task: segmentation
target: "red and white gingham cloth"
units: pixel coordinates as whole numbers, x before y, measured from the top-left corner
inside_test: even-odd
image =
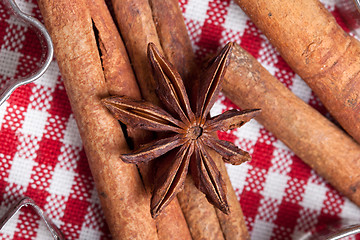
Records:
[[[30,196],[49,215],[65,235],[67,239],[102,240],[111,239],[102,212],[76,125],[56,62],[53,61],[44,76],[35,82],[18,88],[0,108],[0,216],[4,213],[15,200],[22,196]],[[254,120],[237,130],[219,133],[220,138],[232,141],[243,149],[249,151],[253,157],[253,161],[237,166],[227,166],[232,183],[244,212],[246,223],[252,239],[295,239],[315,226],[343,218],[349,218],[360,222],[360,209],[341,195],[306,165],[289,149],[262,126]],[[200,58],[216,51],[228,41],[235,41],[257,58],[262,64],[267,69],[298,96],[313,107],[328,116],[325,109],[307,86],[287,65],[274,48],[236,4],[229,0],[179,0],[196,54]],[[0,2],[0,86],[8,79],[24,76],[36,68],[36,64],[40,58],[40,49],[34,33],[23,25],[18,23],[4,10],[4,6]],[[11,220],[0,233],[0,239],[51,239],[43,222],[28,209],[24,209]],[[17,0],[18,4],[23,11],[41,19],[40,13],[35,0]],[[215,115],[235,106],[221,94],[219,98],[211,113]],[[323,0],[325,5],[335,16],[342,26],[344,25],[333,0]]]

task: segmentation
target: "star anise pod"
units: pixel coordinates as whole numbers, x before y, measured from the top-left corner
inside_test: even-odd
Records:
[[[204,193],[210,202],[225,213],[230,213],[226,198],[226,188],[219,171],[207,150],[210,147],[222,156],[224,161],[236,165],[251,159],[250,155],[230,142],[217,139],[214,135],[218,130],[224,131],[236,128],[241,126],[259,113],[259,109],[241,111],[237,110],[231,110],[210,119],[209,114],[219,92],[222,79],[229,61],[232,43],[227,44],[215,59],[202,76],[203,80],[199,89],[195,112],[192,109],[183,82],[179,74],[169,62],[160,54],[151,42],[148,46],[148,55],[157,83],[157,94],[164,106],[165,110],[148,102],[130,99],[123,96],[116,96],[103,99],[105,105],[118,120],[133,128],[139,128],[152,131],[165,132],[169,135],[163,138],[142,146],[132,153],[120,155],[123,162],[136,164],[150,161],[166,154],[160,162],[155,178],[154,188],[151,203],[151,216],[156,217],[163,208],[167,206],[170,202],[182,188],[189,168],[194,181],[198,189]]]

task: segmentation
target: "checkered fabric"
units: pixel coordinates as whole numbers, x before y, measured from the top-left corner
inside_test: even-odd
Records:
[[[67,239],[102,240],[111,239],[102,212],[73,115],[66,94],[56,61],[54,60],[45,74],[37,81],[18,88],[0,108],[0,215],[4,214],[11,204],[22,196],[30,196],[41,207],[60,228]],[[252,120],[240,129],[219,133],[219,137],[233,142],[253,155],[253,161],[237,166],[227,166],[230,177],[245,216],[246,223],[252,239],[296,239],[314,227],[343,218],[349,218],[360,222],[360,209],[340,194],[306,165],[289,149],[256,121]],[[326,111],[312,91],[287,65],[276,50],[235,3],[229,0],[179,0],[194,49],[199,58],[203,58],[216,51],[228,41],[233,41],[238,43],[260,61],[264,67],[303,100],[322,113],[329,117]],[[9,79],[25,76],[36,69],[41,56],[41,50],[35,34],[27,27],[13,18],[0,2],[0,87]],[[44,224],[30,209],[24,209],[13,218],[0,233],[0,239],[52,239]],[[41,19],[40,13],[35,0],[17,0],[19,7],[27,13]],[[212,111],[213,116],[236,106],[221,94]],[[335,0],[323,0],[324,4],[335,16],[340,24],[345,27],[335,4]]]

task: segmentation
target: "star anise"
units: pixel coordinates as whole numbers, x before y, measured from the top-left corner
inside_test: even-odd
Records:
[[[160,53],[151,42],[148,46],[148,55],[157,83],[157,93],[166,110],[148,102],[130,99],[123,96],[116,96],[103,99],[105,105],[118,120],[133,128],[139,128],[154,131],[167,132],[167,136],[161,139],[142,146],[132,153],[119,156],[124,162],[137,164],[150,161],[166,154],[157,170],[151,202],[151,216],[156,217],[163,208],[167,206],[170,202],[182,188],[189,168],[195,184],[199,190],[203,192],[211,203],[225,213],[230,213],[226,198],[226,188],[219,171],[207,150],[210,147],[222,156],[224,161],[236,165],[250,160],[250,155],[230,142],[217,139],[214,135],[218,130],[223,131],[236,128],[241,126],[259,113],[259,109],[241,111],[237,110],[231,110],[210,119],[209,114],[219,92],[222,79],[229,61],[232,43],[227,44],[204,73],[194,112],[191,107],[187,93],[180,75]]]

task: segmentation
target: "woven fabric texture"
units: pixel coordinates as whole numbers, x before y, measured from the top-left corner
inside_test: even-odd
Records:
[[[111,239],[105,222],[74,118],[66,94],[56,61],[54,60],[47,71],[39,80],[18,88],[0,108],[0,215],[3,215],[10,205],[22,196],[30,196],[45,211],[65,235],[67,239],[100,240]],[[349,218],[360,222],[360,209],[340,194],[299,159],[294,153],[256,121],[252,120],[240,129],[218,133],[220,138],[231,141],[252,154],[252,161],[238,166],[227,166],[228,172],[244,213],[251,239],[296,239],[316,226],[344,218]],[[204,58],[220,49],[228,41],[235,41],[252,54],[266,69],[303,100],[326,116],[331,118],[315,95],[302,79],[293,72],[266,38],[232,0],[179,0],[194,49],[198,58]],[[0,88],[7,80],[27,75],[36,68],[41,56],[40,44],[32,30],[15,20],[0,2]],[[44,223],[28,209],[24,209],[13,218],[0,233],[0,239],[51,239]],[[42,19],[35,0],[17,0],[19,7],[25,12],[39,19]],[[212,110],[212,114],[216,115],[236,106],[221,94]],[[323,4],[336,18],[341,26],[345,27],[334,0],[324,0]]]

